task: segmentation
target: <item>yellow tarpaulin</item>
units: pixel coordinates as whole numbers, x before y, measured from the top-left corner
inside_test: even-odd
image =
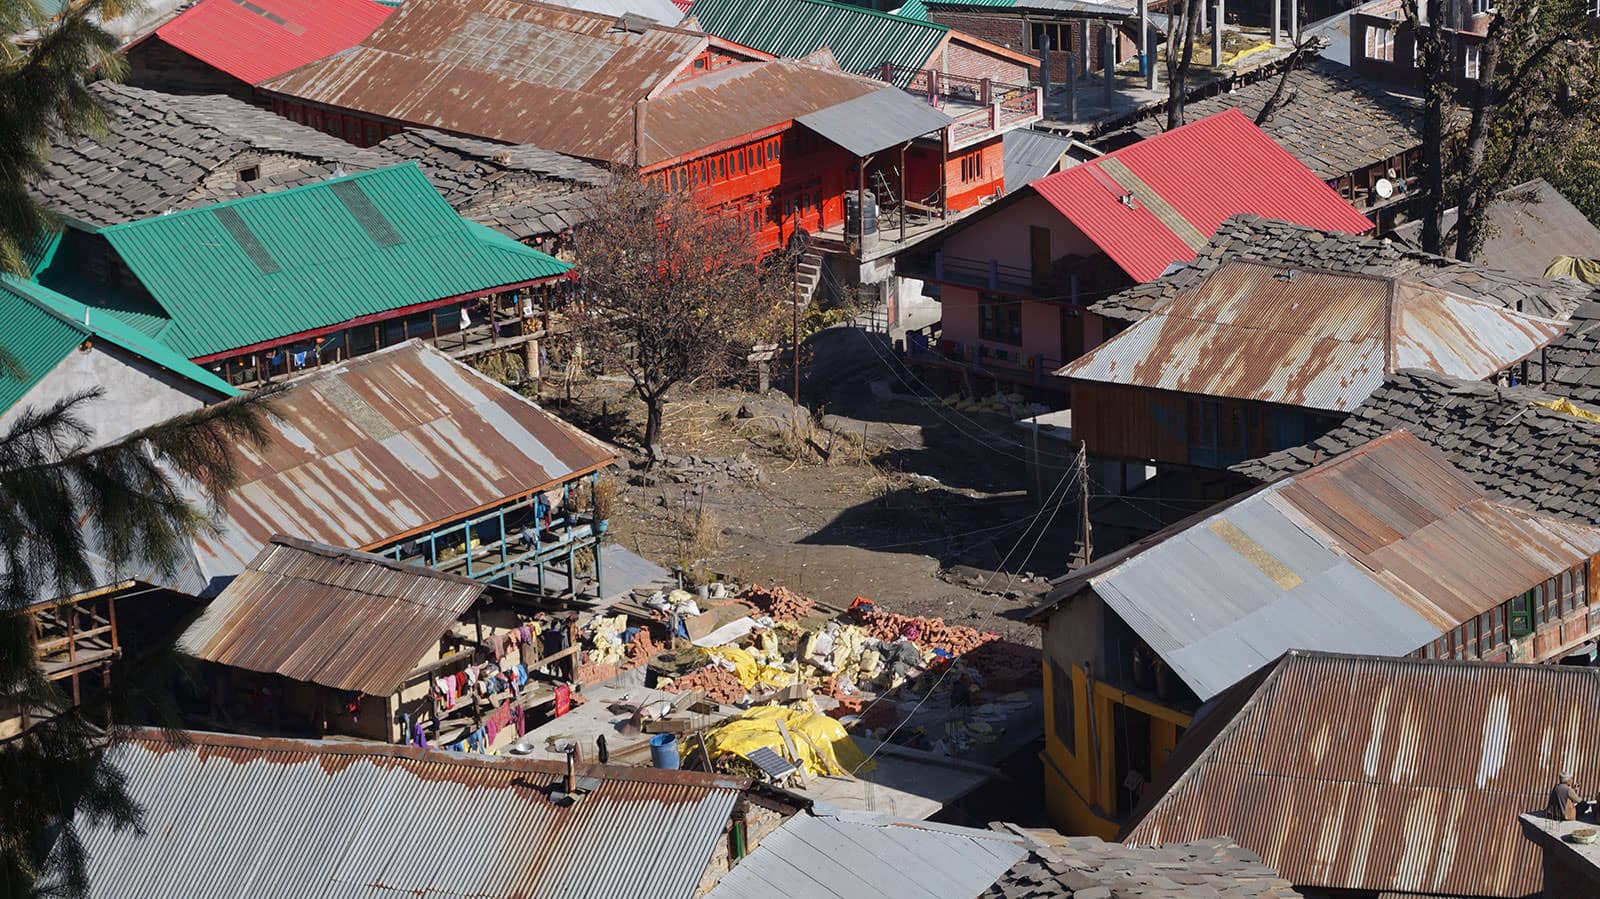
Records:
[[[1545,278],[1568,277],[1589,285],[1600,285],[1600,260],[1566,256],[1556,256],[1544,272]]]
[[[794,683],[794,676],[789,672],[773,666],[760,664],[749,651],[733,645],[700,650],[710,659],[721,659],[731,664],[742,685],[748,690],[753,689],[759,685],[779,690]]]
[[[777,706],[762,706],[750,709],[718,725],[706,733],[707,748],[713,759],[730,753],[748,759],[750,753],[765,747],[802,766],[813,775],[850,775],[870,772],[875,766],[866,757],[837,720],[819,713],[793,710]],[[798,759],[791,758],[778,727],[779,720],[783,722],[793,740]]]
[[[1600,413],[1581,408],[1564,397],[1549,401],[1536,401],[1531,404],[1564,414],[1589,421],[1600,423]]]

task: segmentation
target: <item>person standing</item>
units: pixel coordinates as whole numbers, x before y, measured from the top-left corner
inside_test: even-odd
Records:
[[[1552,817],[1559,820],[1571,821],[1576,820],[1581,799],[1571,774],[1561,773],[1558,782],[1551,791],[1546,811]]]

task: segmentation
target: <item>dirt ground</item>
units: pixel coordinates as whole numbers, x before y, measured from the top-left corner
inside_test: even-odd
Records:
[[[827,385],[797,429],[794,408],[786,396],[726,390],[683,392],[668,405],[663,443],[667,462],[646,472],[630,467],[620,473],[611,533],[616,542],[666,567],[703,558],[702,568],[750,583],[780,584],[823,601],[845,606],[861,595],[898,614],[936,615],[1036,647],[1039,633],[1019,618],[1047,588],[1045,577],[1062,573],[1074,548],[1077,496],[1063,493],[1040,513],[1024,431],[998,416],[963,413],[903,395],[896,396],[870,371]],[[643,407],[628,394],[625,380],[604,378],[575,385],[570,404],[564,391],[545,390],[545,406],[617,445],[637,464]],[[760,469],[760,480],[705,473],[703,460],[743,457]],[[1066,475],[1071,459],[1047,453],[1037,479],[1048,489]]]

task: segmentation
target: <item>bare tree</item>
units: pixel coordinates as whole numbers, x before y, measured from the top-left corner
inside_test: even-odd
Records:
[[[576,253],[586,293],[579,329],[585,353],[606,365],[624,369],[647,412],[642,447],[655,460],[668,392],[678,385],[714,379],[729,372],[731,364],[771,330],[781,290],[768,289],[772,270],[756,255],[747,222],[706,211],[690,192],[667,193],[635,177],[620,175],[601,193],[592,222],[578,232]]]
[[[1167,118],[1166,129],[1171,130],[1184,124],[1188,74],[1192,65],[1194,46],[1198,32],[1198,15],[1205,0],[1173,0],[1167,7],[1167,28],[1168,42],[1166,59],[1168,91]],[[1174,20],[1174,6],[1180,10]]]
[[[1586,0],[1501,0],[1491,13],[1482,41],[1457,36],[1461,22],[1450,23],[1444,0],[1403,0],[1402,8],[1417,42],[1417,65],[1424,83],[1421,238],[1424,251],[1444,254],[1450,240],[1442,222],[1448,206],[1457,208],[1453,253],[1459,259],[1472,260],[1487,236],[1487,213],[1497,194],[1507,189],[1527,158],[1562,145],[1597,121],[1600,62],[1596,56]],[[1454,85],[1457,69],[1465,71],[1470,47],[1478,74],[1459,90]]]
[[[1298,42],[1285,62],[1277,86],[1254,120],[1257,127],[1264,127],[1270,120],[1273,114],[1293,100],[1295,95],[1286,93],[1293,75],[1307,55],[1319,52],[1322,45],[1321,39],[1314,36],[1306,36]]]

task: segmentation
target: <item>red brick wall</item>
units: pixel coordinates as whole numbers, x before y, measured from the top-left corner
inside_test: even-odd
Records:
[[[1025,85],[1029,83],[1029,71],[1028,67],[1004,57],[964,44],[952,39],[948,45],[944,61],[945,71],[951,74],[981,79],[987,78],[999,83]]]
[[[984,144],[950,154],[946,168],[946,178],[949,196],[948,207],[954,211],[962,211],[978,205],[985,198],[993,195],[1004,185],[1003,138],[997,137]],[[963,172],[976,176],[963,180]]]
[[[1029,19],[1016,13],[986,13],[956,12],[930,9],[929,16],[931,20],[990,42],[1033,56],[1041,55],[1029,45]],[[1040,17],[1040,21],[1060,21],[1070,25],[1072,45],[1066,50],[1055,49],[1050,52],[1051,79],[1053,83],[1064,82],[1069,63],[1069,51],[1077,52],[1084,44],[1082,21],[1069,19],[1047,19]],[[1096,23],[1088,29],[1094,45],[1090,49],[1090,71],[1102,69],[1104,39]],[[1124,35],[1120,35],[1121,57],[1125,59],[1136,52],[1136,43]]]

